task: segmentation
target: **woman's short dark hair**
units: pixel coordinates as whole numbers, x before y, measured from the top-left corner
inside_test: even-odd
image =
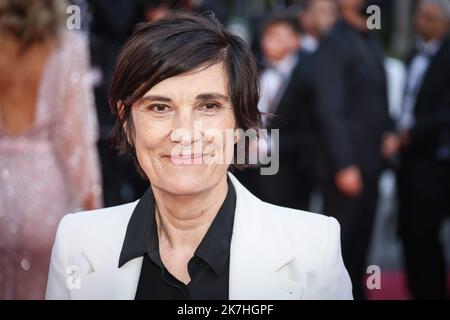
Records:
[[[259,90],[257,70],[254,57],[246,43],[239,37],[227,31],[211,13],[202,15],[178,11],[169,13],[166,17],[155,22],[138,24],[119,56],[117,65],[112,77],[112,81],[109,97],[109,101],[112,112],[116,117],[116,122],[113,134],[114,143],[121,153],[131,154],[138,166],[133,140],[134,133],[131,112],[132,105],[142,98],[145,93],[158,83],[166,79],[221,62],[224,64],[228,78],[228,89],[238,128],[245,130],[250,129],[258,129],[261,125],[261,116],[258,110]],[[238,169],[243,166],[234,164]],[[124,127],[128,129],[128,137]]]

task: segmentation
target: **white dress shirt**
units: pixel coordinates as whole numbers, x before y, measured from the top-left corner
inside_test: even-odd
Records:
[[[274,112],[276,106],[279,102],[291,75],[292,72],[298,60],[298,54],[290,54],[278,62],[274,63],[263,71],[260,78],[261,97],[257,108],[262,112]]]
[[[302,50],[303,50],[309,53],[315,53],[317,50],[319,46],[319,41],[314,37],[310,35],[306,34],[307,35],[302,36],[300,41]]]

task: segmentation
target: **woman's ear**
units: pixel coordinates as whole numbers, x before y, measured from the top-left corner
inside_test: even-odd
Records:
[[[234,131],[234,144],[237,144],[239,141],[241,137],[240,135],[240,131],[239,128],[235,128]]]
[[[121,120],[123,124],[122,125],[124,131],[127,139],[127,141],[131,146],[132,144],[132,142],[129,135],[130,134],[128,124],[127,119],[125,119],[125,106],[123,102],[122,101],[118,101],[117,104],[118,115]]]
[[[119,118],[122,120],[125,114],[125,106],[124,104],[121,100],[117,102],[117,106],[118,114]]]

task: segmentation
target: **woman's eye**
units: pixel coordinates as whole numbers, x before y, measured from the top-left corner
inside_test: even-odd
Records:
[[[204,110],[209,111],[213,111],[220,108],[220,105],[216,103],[206,103],[203,107]]]
[[[156,104],[149,106],[149,109],[152,111],[159,113],[163,113],[168,111],[169,109],[166,105],[160,104]]]

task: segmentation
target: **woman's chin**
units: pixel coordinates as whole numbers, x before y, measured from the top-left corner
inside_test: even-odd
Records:
[[[215,175],[205,166],[194,165],[192,166],[185,166],[181,167],[177,170],[173,169],[163,175],[160,176],[160,181],[159,186],[168,192],[181,195],[187,195],[201,192],[210,188],[215,184],[214,177]]]

